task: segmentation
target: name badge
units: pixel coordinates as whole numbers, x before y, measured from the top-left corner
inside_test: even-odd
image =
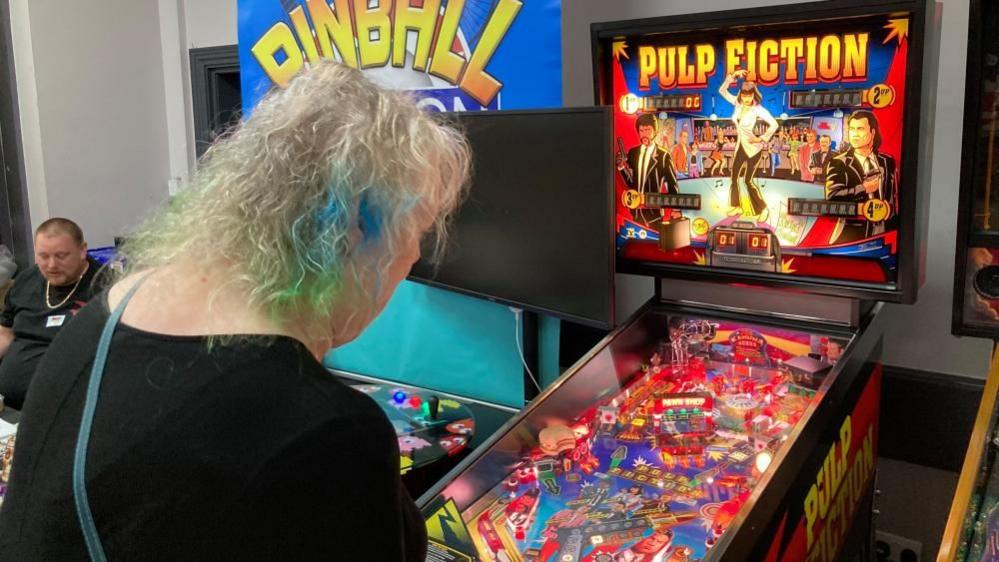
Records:
[[[53,315],[48,317],[47,316],[46,328],[55,327],[59,327],[63,325],[67,315]]]

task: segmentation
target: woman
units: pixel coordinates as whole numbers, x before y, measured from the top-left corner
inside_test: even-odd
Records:
[[[444,218],[458,203],[468,172],[468,149],[460,134],[433,121],[403,95],[379,90],[356,70],[324,62],[304,72],[285,89],[262,100],[245,123],[209,151],[188,189],[141,229],[125,249],[129,272],[67,325],[39,367],[24,408],[12,478],[0,517],[0,560],[78,560],[103,552],[112,560],[169,560],[214,559],[423,561],[426,547],[423,520],[401,485],[395,432],[375,402],[334,379],[317,361],[329,348],[351,341],[376,316],[419,255],[419,239],[426,230],[442,233]],[[112,311],[124,310],[102,369],[95,347]],[[101,375],[99,393],[88,397],[88,382]],[[88,422],[84,403],[96,410]]]
[[[788,160],[790,168],[789,173],[792,178],[799,172],[799,150],[801,143],[797,128],[792,130],[792,131],[788,145]]]
[[[719,90],[719,94],[734,107],[732,119],[737,132],[737,138],[735,154],[731,168],[730,199],[729,216],[748,212],[760,222],[765,222],[769,214],[766,203],[755,180],[756,172],[761,159],[765,153],[764,148],[778,128],[777,120],[762,106],[762,95],[754,82],[743,81],[738,95],[732,95],[729,90],[736,80],[746,77],[747,70],[739,70],[727,76]],[[760,137],[753,132],[758,121],[764,121],[768,127]],[[743,180],[746,186],[747,200],[743,201],[739,184],[739,178]]]
[[[691,154],[690,163],[690,178],[698,178],[701,176],[703,168],[703,154],[700,149],[697,141],[689,143],[689,153]]]
[[[709,155],[709,157],[712,161],[712,165],[710,169],[709,175],[713,176],[718,175],[723,175],[724,171],[724,164],[725,160],[722,151],[725,144],[724,138],[720,135],[715,138],[713,151]]]

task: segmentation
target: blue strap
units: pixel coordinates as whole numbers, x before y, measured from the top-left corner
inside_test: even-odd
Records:
[[[127,305],[144,280],[140,278],[127,293],[108,318],[101,334],[89,379],[82,418],[75,450],[72,477],[73,490],[77,513],[86,544],[91,560],[95,562],[106,562],[106,556],[91,511],[85,486],[86,458],[94,416],[111,340],[117,325]]]

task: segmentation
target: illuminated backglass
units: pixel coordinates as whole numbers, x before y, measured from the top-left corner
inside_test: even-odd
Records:
[[[747,277],[806,278],[813,282],[895,290],[899,279],[899,232],[906,203],[913,197],[903,188],[915,179],[903,174],[906,143],[904,127],[912,16],[903,12],[702,29],[645,26],[639,31],[597,35],[597,85],[601,101],[614,107],[614,131],[618,165],[616,227],[619,269],[631,265],[687,269],[745,269]],[[690,244],[680,248],[658,245],[661,220],[675,220],[679,213],[690,221]],[[712,260],[711,252],[780,257],[772,272],[760,273],[754,259]],[[696,208],[664,205],[654,194],[699,195]],[[737,222],[764,230],[737,243],[725,229]]]

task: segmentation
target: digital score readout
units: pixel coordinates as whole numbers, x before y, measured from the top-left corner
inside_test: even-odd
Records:
[[[708,265],[771,272],[779,272],[781,267],[779,243],[773,233],[767,229],[758,227],[753,223],[746,221],[738,221],[726,226],[715,227],[710,233],[706,250]]]
[[[715,232],[714,251],[724,253],[741,253],[752,255],[771,256],[771,234],[763,232],[748,232],[731,230],[717,229]],[[740,250],[739,245],[739,238],[744,238],[744,247]]]
[[[737,252],[738,240],[738,233],[734,231],[724,230],[716,230],[715,235],[715,251],[725,253],[733,253]]]
[[[746,253],[752,255],[758,255],[769,256],[771,251],[770,246],[770,234],[751,233],[747,233],[747,244]]]
[[[653,209],[670,208],[680,210],[701,210],[701,197],[697,194],[644,193],[634,190],[627,190],[622,195],[621,201],[624,206],[630,209],[646,208]]]
[[[697,93],[692,93],[688,94],[676,94],[653,96],[646,96],[642,98],[642,108],[646,111],[651,111],[674,110],[672,111],[685,110],[696,111],[702,109],[702,101],[701,94]]]
[[[790,98],[790,107],[797,109],[827,109],[849,107],[858,107],[863,104],[865,97],[865,90],[858,89],[854,90],[847,90],[837,89],[835,90],[816,90],[792,91]]]
[[[646,193],[644,196],[644,206],[647,208],[670,208],[684,210],[701,210],[701,196],[697,194],[679,194],[657,193]]]
[[[851,218],[855,218],[861,215],[859,203],[855,202],[832,201],[820,199],[788,198],[788,214],[800,216],[825,216]]]

